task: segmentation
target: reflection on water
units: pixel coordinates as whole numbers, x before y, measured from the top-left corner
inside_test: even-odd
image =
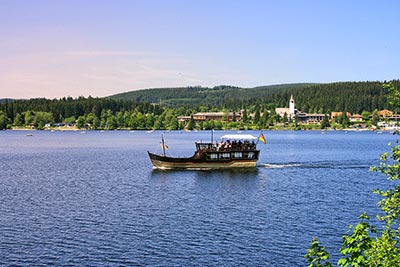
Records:
[[[172,176],[175,174],[187,173],[194,172],[198,174],[203,174],[207,176],[210,175],[215,175],[235,177],[242,177],[240,178],[250,177],[247,175],[253,175],[253,176],[258,174],[258,168],[246,168],[224,169],[201,169],[197,170],[187,169],[189,170],[181,169],[154,169],[156,168],[152,169],[152,176],[155,175],[162,173],[167,174]]]

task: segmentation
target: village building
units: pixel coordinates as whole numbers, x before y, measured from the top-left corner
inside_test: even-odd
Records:
[[[319,123],[323,120],[326,115],[325,114],[311,113],[311,114],[299,111],[295,108],[295,101],[293,95],[291,95],[289,102],[289,108],[276,108],[275,110],[276,114],[277,114],[281,117],[287,116],[287,118],[292,120],[297,116],[299,123],[305,123],[303,124],[312,123]]]
[[[391,120],[396,122],[400,122],[400,114],[395,114],[390,117],[388,118]]]
[[[230,122],[239,121],[241,120],[241,115],[240,113],[232,112],[201,112],[193,114],[193,119],[195,122],[208,121],[206,120],[222,121],[226,121]],[[178,116],[177,119],[182,122],[186,122],[190,120],[191,116]]]
[[[400,122],[400,114],[396,114],[392,111],[385,109],[378,112],[379,116],[387,122],[396,123]]]
[[[396,127],[396,130],[398,127],[396,126],[400,126],[399,124],[400,122],[400,114],[392,114],[394,115],[382,117],[382,119],[381,123],[385,124],[384,125],[383,127],[392,127]],[[378,125],[378,126],[382,127],[382,126],[379,125],[379,122]]]
[[[392,121],[396,122],[400,121],[400,115],[394,114],[394,112],[386,109],[380,111],[378,111],[378,115],[382,118],[388,121]],[[348,112],[346,112],[346,116],[349,118],[350,122],[362,122],[363,120],[362,116],[359,114],[352,114]],[[342,116],[343,112],[331,112],[331,117],[330,115],[331,120],[335,120],[335,118]]]
[[[363,120],[361,115],[359,114],[354,114],[349,117],[350,122],[362,122]]]
[[[333,120],[338,117],[342,116],[343,113],[341,112],[331,112],[330,118],[332,119],[330,120]]]
[[[293,95],[291,95],[288,108],[276,108],[275,110],[276,114],[282,117],[286,116],[289,120],[293,120],[297,118],[299,123],[306,124],[318,124],[322,122],[326,115],[332,121],[339,117],[343,116],[343,112],[331,112],[330,116],[326,114],[312,113],[307,113],[300,111],[295,108],[295,101]],[[242,117],[243,110],[237,113],[235,112],[199,112],[192,115],[194,122],[212,121],[221,121],[230,122],[241,121]],[[395,113],[387,109],[379,111],[379,115],[387,121],[400,122],[400,115],[394,114]],[[359,123],[363,121],[363,117],[359,114],[355,114],[353,115],[347,111],[345,115],[349,118],[350,122],[355,122]],[[191,116],[178,116],[177,118],[179,122],[187,122],[191,120]],[[254,112],[248,116],[254,119]]]
[[[325,114],[311,113],[306,113],[300,112],[297,114],[298,120],[299,122],[304,123],[319,123],[323,120],[326,115]]]
[[[228,112],[230,113],[222,112],[201,112],[193,115],[193,119],[196,121],[205,121],[209,120],[220,121],[226,121],[230,122],[235,121],[239,121],[241,118],[240,114],[238,114],[235,112]]]
[[[191,116],[178,116],[177,118],[178,122],[188,122],[190,120]]]
[[[343,112],[331,112],[331,114],[330,118],[332,121],[336,119],[335,118],[341,117],[343,114]],[[353,115],[349,112],[346,112],[346,116],[350,119],[350,117]]]
[[[297,112],[297,111],[295,108],[295,102],[292,94],[289,103],[289,108],[277,108],[275,109],[275,113],[282,117],[286,116],[287,118],[292,119],[294,118]]]
[[[389,110],[385,109],[383,110],[382,110],[378,112],[379,116],[386,118],[387,117],[392,117],[394,114],[395,113]]]

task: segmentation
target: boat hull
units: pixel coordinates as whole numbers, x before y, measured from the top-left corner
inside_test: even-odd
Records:
[[[149,156],[154,168],[159,169],[213,169],[221,169],[244,168],[255,168],[256,166],[257,159],[231,159],[214,161],[208,160],[201,158],[196,159],[195,157],[185,158],[176,158],[161,156],[148,152]]]

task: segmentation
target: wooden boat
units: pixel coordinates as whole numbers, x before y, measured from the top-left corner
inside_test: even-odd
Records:
[[[225,135],[221,137],[221,142],[217,144],[212,142],[208,143],[199,142],[195,142],[196,150],[193,156],[189,157],[172,157],[166,156],[165,151],[166,146],[162,136],[162,142],[163,154],[159,155],[148,152],[151,161],[155,169],[219,169],[242,168],[254,168],[259,157],[260,150],[257,149],[257,143],[254,141],[258,139],[251,135],[239,134],[234,135]]]

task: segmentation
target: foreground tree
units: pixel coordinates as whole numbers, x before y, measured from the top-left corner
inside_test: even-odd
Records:
[[[308,267],[330,267],[333,265],[329,262],[330,254],[326,251],[326,247],[320,245],[320,244],[317,238],[313,238],[311,246],[308,250],[306,255],[305,257],[309,263]]]
[[[343,242],[339,252],[344,256],[338,260],[338,265],[343,267],[352,266],[380,266],[385,267],[400,266],[400,187],[399,183],[400,177],[400,145],[395,145],[391,144],[391,152],[384,153],[380,158],[380,166],[372,167],[371,170],[385,174],[388,180],[393,184],[392,188],[385,190],[375,190],[374,193],[380,195],[381,199],[378,204],[383,213],[376,216],[379,222],[377,226],[372,226],[369,221],[369,216],[365,213],[359,217],[360,221],[356,226],[350,225],[350,234],[343,236]],[[329,253],[320,245],[316,239],[313,239],[310,249],[305,257],[311,265],[308,266],[331,266],[329,260]],[[396,108],[400,108],[400,92],[390,83],[384,86],[390,93],[390,101]]]

